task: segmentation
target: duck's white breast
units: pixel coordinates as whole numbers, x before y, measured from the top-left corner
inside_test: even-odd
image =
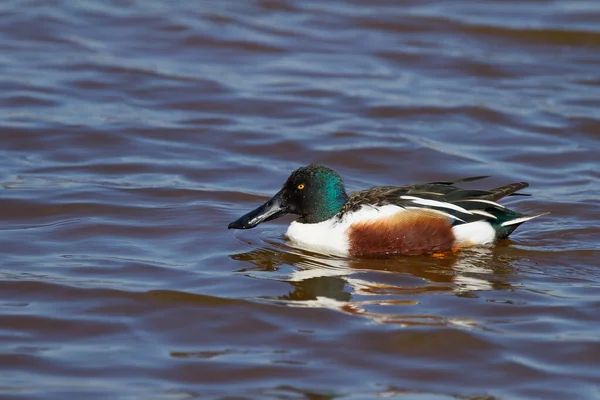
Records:
[[[345,232],[347,225],[333,219],[313,224],[307,224],[299,223],[295,221],[291,223],[286,233],[289,239],[308,249],[329,254],[344,255],[348,255],[349,245],[348,237]]]

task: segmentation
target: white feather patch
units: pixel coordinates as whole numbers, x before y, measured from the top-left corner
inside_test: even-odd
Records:
[[[502,223],[501,226],[508,226],[525,222],[532,219],[540,216],[545,214],[537,214],[539,215],[527,216],[518,218],[508,221]]]
[[[311,224],[305,224],[294,221],[291,223],[286,233],[289,239],[307,249],[327,254],[344,255],[348,255],[349,245],[348,237],[345,233],[346,228],[334,218],[322,222]]]
[[[485,221],[478,221],[454,226],[452,229],[456,239],[456,245],[461,246],[477,245],[493,243],[496,238],[496,233],[491,224]]]

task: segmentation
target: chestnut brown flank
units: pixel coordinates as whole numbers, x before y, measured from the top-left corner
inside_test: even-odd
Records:
[[[350,248],[349,252],[353,256],[417,255],[444,252],[452,249],[455,241],[450,219],[434,212],[423,210],[406,210],[376,221],[361,222],[352,224],[348,229]]]

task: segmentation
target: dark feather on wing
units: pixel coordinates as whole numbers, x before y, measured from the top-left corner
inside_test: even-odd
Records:
[[[429,183],[400,186],[380,186],[352,193],[341,213],[356,211],[364,205],[378,207],[390,204],[402,207],[422,207],[441,211],[459,218],[455,223],[472,222],[479,220],[496,219],[503,217],[506,213],[515,214],[514,212],[494,203],[499,200],[529,186],[527,182],[513,183],[489,190],[479,190],[463,189],[453,185],[457,182],[468,182],[486,178],[486,176],[478,176],[449,181],[442,181]],[[446,203],[450,203],[474,213],[467,213],[447,207],[439,207],[429,204],[420,204],[412,199],[403,199],[402,196],[409,196]]]

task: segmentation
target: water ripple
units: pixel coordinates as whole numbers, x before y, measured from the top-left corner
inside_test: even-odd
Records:
[[[598,109],[600,99],[598,5],[588,1],[555,2],[505,1],[468,2],[310,1],[215,2],[8,0],[0,3],[0,168],[0,396],[20,398],[225,398],[367,398],[399,396],[437,398],[596,398],[598,379],[599,232]],[[520,227],[510,239],[488,249],[474,249],[438,258],[418,257],[375,260],[328,257],[295,247],[283,237],[289,217],[246,231],[227,231],[227,224],[276,193],[291,170],[314,161],[336,168],[350,192],[372,186],[443,180],[476,175],[492,175],[480,184],[490,188],[514,181],[529,181],[531,197],[506,200],[508,206],[524,213],[551,213]]]

